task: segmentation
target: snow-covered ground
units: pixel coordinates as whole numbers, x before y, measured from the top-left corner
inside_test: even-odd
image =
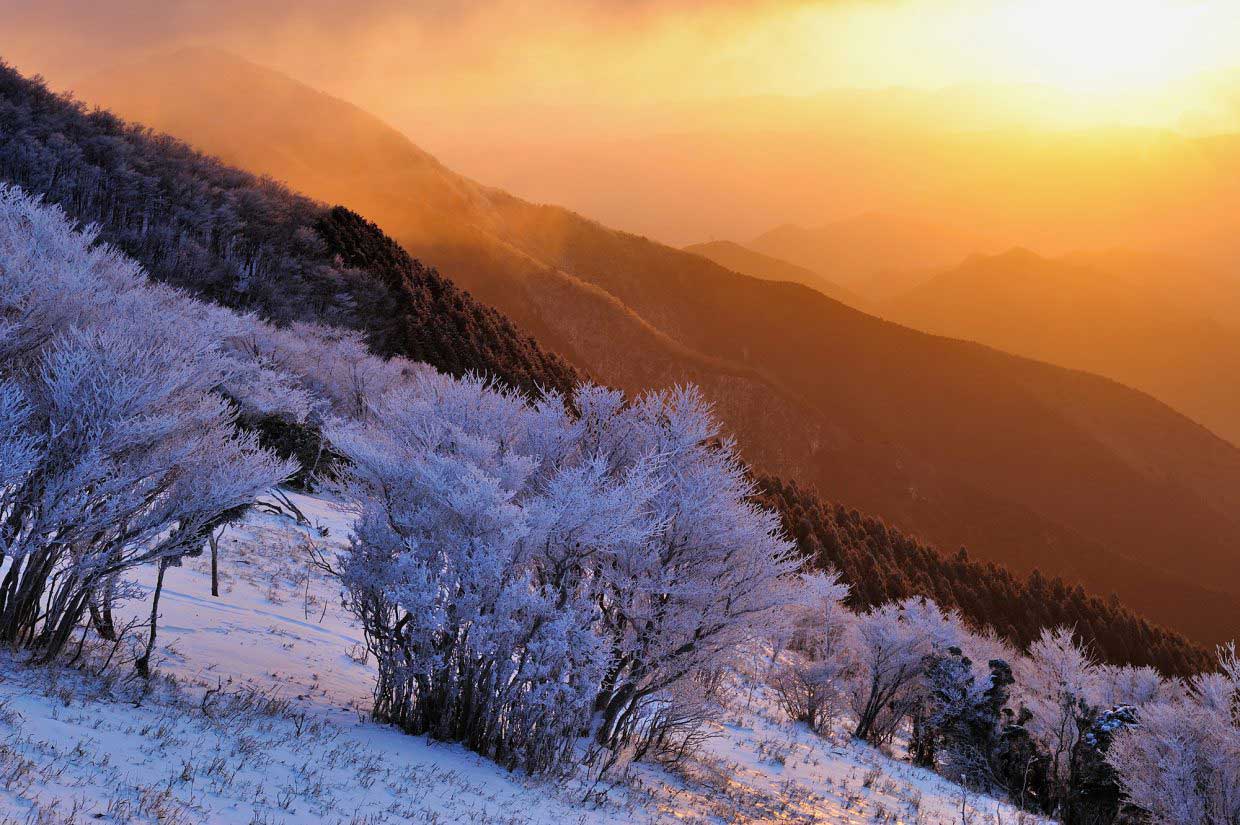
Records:
[[[333,582],[311,564],[310,541],[330,551],[348,535],[350,515],[345,508],[322,499],[293,495],[291,499],[317,529],[300,527],[287,517],[255,512],[221,540],[221,596],[212,598],[207,555],[168,571],[161,603],[156,677],[147,684],[116,667],[105,671],[33,668],[0,657],[0,823],[123,822],[198,823],[495,823],[790,822],[939,824],[1036,822],[993,800],[967,795],[943,779],[838,736],[831,742],[785,720],[761,687],[742,687],[701,754],[673,771],[643,764],[599,802],[582,803],[586,788],[580,780],[548,783],[513,775],[459,747],[405,735],[366,719],[373,679],[359,632],[342,609]]]

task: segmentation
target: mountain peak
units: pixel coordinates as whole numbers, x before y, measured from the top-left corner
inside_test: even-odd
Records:
[[[1028,263],[1043,262],[1048,260],[1028,247],[1020,246],[1014,246],[998,255],[992,256],[995,260],[1014,263]]]

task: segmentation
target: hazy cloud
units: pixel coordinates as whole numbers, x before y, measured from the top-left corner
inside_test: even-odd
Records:
[[[0,54],[23,67],[61,77],[83,73],[123,54],[197,43],[244,49],[262,46],[281,51],[291,45],[319,49],[318,60],[325,65],[344,61],[343,48],[371,40],[376,31],[440,53],[434,39],[450,40],[469,32],[484,33],[492,39],[490,45],[502,48],[506,35],[532,37],[530,48],[538,48],[542,38],[580,27],[605,26],[613,31],[595,30],[601,36],[622,34],[626,28],[654,26],[672,17],[702,18],[688,24],[710,27],[712,19],[770,12],[774,8],[807,5],[837,5],[850,0],[416,0],[354,0],[122,0],[113,3],[94,0],[0,0]],[[466,46],[466,54],[482,51],[481,44],[452,44]],[[420,56],[410,52],[410,62]]]

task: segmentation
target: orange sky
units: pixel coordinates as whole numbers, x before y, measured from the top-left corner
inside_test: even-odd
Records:
[[[987,226],[998,235],[1048,251],[1087,243],[1125,244],[1150,237],[1144,226],[1212,248],[1230,232],[1234,196],[1217,156],[1232,164],[1232,144],[1176,143],[1157,133],[1097,132],[1118,125],[1172,129],[1190,136],[1240,131],[1240,0],[444,0],[213,0],[116,0],[0,0],[0,55],[27,73],[41,72],[59,89],[116,63],[184,45],[218,45],[377,113],[457,171],[536,200],[562,204],[612,225],[678,244],[723,237],[743,240],[782,222],[813,224],[875,209]],[[1043,135],[1095,129],[1088,141]]]
[[[1240,51],[1240,4],[1232,0],[670,0],[425,0],[421,2],[304,0],[275,2],[142,0],[101,4],[88,0],[0,0],[5,23],[0,50],[21,68],[66,81],[125,55],[185,44],[221,45],[392,117],[421,106],[523,103],[615,104],[772,94],[805,95],[836,87],[939,87],[963,84],[1042,84],[1068,90],[1100,117],[1202,128],[1230,128],[1231,106],[1200,78],[1232,68]]]

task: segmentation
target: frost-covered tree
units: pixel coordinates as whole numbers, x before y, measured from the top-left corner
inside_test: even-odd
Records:
[[[927,659],[926,670],[921,682],[922,698],[914,712],[910,750],[915,762],[937,769],[954,781],[991,792],[1003,784],[997,757],[1003,712],[1008,702],[1009,689],[1014,680],[1010,666],[1004,657],[991,659],[983,672],[959,647],[953,646],[933,653]],[[963,640],[966,644],[975,641],[970,637]]]
[[[928,655],[924,663],[921,700],[913,713],[910,753],[915,763],[928,767],[934,767],[938,761],[940,749],[948,739],[960,737],[960,728],[966,725],[973,708],[981,704],[983,689],[978,683],[971,659],[964,655],[961,648],[953,646],[944,651]]]
[[[607,415],[599,415],[598,404],[581,404],[588,436],[603,427],[605,442],[623,445],[627,458],[652,467],[656,485],[645,508],[651,529],[645,542],[620,545],[598,569],[604,589],[600,599],[602,630],[611,655],[597,705],[601,714],[595,739],[613,749],[634,737],[665,737],[650,711],[664,703],[669,689],[734,654],[740,644],[764,635],[788,601],[787,578],[799,568],[793,545],[783,538],[775,515],[751,503],[754,489],[731,441],[720,437],[719,424],[699,392],[692,387],[649,394],[619,411],[615,397],[602,406]]]
[[[1016,669],[1021,702],[1031,715],[1025,726],[1034,740],[1044,751],[1047,763],[1048,814],[1068,799],[1072,792],[1073,780],[1071,756],[1083,729],[1092,721],[1092,715],[1099,705],[1099,675],[1097,665],[1086,649],[1078,642],[1071,627],[1045,628]]]
[[[40,648],[48,659],[58,654],[95,600],[125,596],[125,577],[141,565],[163,565],[201,547],[206,527],[223,512],[250,502],[257,493],[282,479],[291,470],[233,427],[233,410],[216,391],[229,378],[231,361],[210,337],[188,334],[181,315],[159,312],[161,295],[143,292],[137,267],[106,246],[92,246],[92,234],[75,232],[58,210],[44,207],[15,189],[0,187],[0,418],[0,450],[10,457],[0,479],[0,561],[7,563],[0,585],[0,640]]]
[[[1151,666],[1138,667],[1105,665],[1097,669],[1097,688],[1100,704],[1109,707],[1123,705],[1142,706],[1156,702],[1168,702],[1184,697],[1186,688],[1182,680],[1166,678]]]
[[[795,598],[787,612],[789,641],[793,647],[816,659],[840,658],[850,623],[854,614],[844,604],[851,590],[834,570],[803,573],[795,582]]]
[[[577,486],[591,483],[590,467],[545,465],[535,448],[542,441],[541,428],[564,428],[564,412],[528,408],[520,397],[499,391],[478,380],[459,381],[425,373],[409,386],[381,401],[371,424],[338,423],[330,435],[352,464],[351,492],[362,510],[340,570],[351,610],[358,616],[379,667],[373,714],[406,730],[463,742],[507,765],[533,771],[559,767],[580,732],[587,726],[606,655],[593,630],[588,594],[558,588],[541,577],[534,546],[569,540],[593,544],[605,530],[633,531],[642,496],[603,502]],[[582,510],[554,514],[582,529],[579,535],[557,529],[546,499]]]
[[[903,602],[886,604],[858,616],[852,627],[848,646],[853,660],[850,693],[857,720],[853,736],[872,742],[887,741],[919,700],[917,686],[924,673],[927,657],[938,651],[943,651],[959,642],[959,624],[952,616],[943,613],[933,602],[922,599],[908,599]]]
[[[777,653],[786,635],[793,652],[791,660],[776,668],[770,679],[785,710],[794,721],[803,722],[816,731],[825,732],[835,714],[843,692],[848,662],[845,649],[849,624],[853,615],[843,604],[850,590],[833,571],[802,575],[794,587],[797,598],[787,612],[788,625],[776,641]]]
[[[1159,825],[1190,822],[1205,825],[1235,825],[1240,822],[1240,663],[1233,643],[1219,649],[1220,671],[1193,679],[1188,695],[1169,701],[1154,702],[1136,709],[1137,724],[1117,733],[1106,757],[1118,776],[1125,799]]]

